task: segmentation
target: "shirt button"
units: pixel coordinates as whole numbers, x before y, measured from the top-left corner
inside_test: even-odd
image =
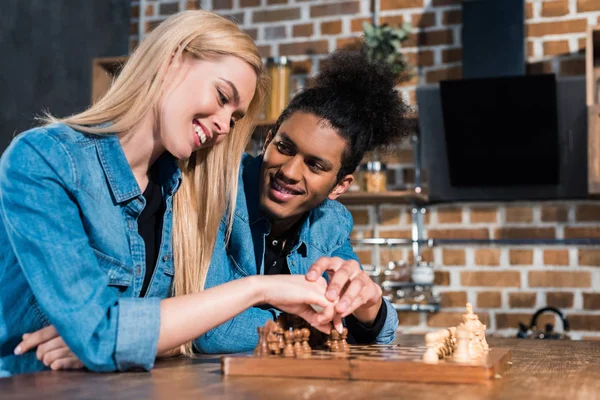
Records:
[[[272,243],[273,246],[277,246],[278,245],[278,241],[277,240],[273,240]]]
[[[277,265],[277,261],[274,261],[273,264],[273,266],[276,266]]]
[[[134,229],[133,225],[133,221],[129,220],[128,223],[129,230],[130,229],[134,230],[132,229]]]
[[[292,261],[292,265],[295,266],[296,264],[296,262],[294,261]]]
[[[168,261],[169,257],[166,255],[164,256],[163,257],[163,262],[164,262]]]
[[[141,266],[138,265],[136,271],[138,276],[139,275],[141,274]]]

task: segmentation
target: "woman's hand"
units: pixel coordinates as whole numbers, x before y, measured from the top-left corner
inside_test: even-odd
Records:
[[[327,289],[327,283],[323,277],[314,281],[307,281],[303,275],[269,275],[267,276],[259,276],[263,295],[263,302],[271,305],[285,312],[296,315],[302,318],[319,330],[325,333],[330,334],[332,323],[335,313],[335,302],[330,301],[324,296]],[[340,321],[335,328],[341,332],[342,328]]]
[[[15,355],[19,355],[25,353],[37,347],[36,353],[38,360],[42,361],[45,365],[53,370],[80,369],[84,368],[83,363],[74,355],[53,326],[49,326],[30,334],[24,334],[21,341],[14,350]]]

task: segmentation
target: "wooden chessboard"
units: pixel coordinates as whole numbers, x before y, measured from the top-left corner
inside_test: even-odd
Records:
[[[230,376],[254,376],[277,377],[312,378],[356,380],[403,381],[424,382],[469,383],[485,383],[495,378],[507,368],[512,357],[511,350],[504,348],[492,348],[485,357],[467,364],[458,364],[449,359],[441,360],[436,364],[428,364],[421,361],[421,357],[426,350],[425,346],[376,345],[350,346],[350,353],[333,353],[328,351],[316,350],[299,358],[287,358],[280,355],[271,355],[259,357],[247,354],[224,356],[221,361],[222,374]]]

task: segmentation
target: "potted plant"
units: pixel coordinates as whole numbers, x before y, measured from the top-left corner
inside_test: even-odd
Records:
[[[402,43],[408,39],[408,35],[412,32],[412,27],[410,23],[406,22],[402,26],[396,27],[385,24],[378,26],[367,22],[363,22],[364,42],[364,47],[368,57],[375,62],[385,61],[390,66],[393,72],[397,75],[399,80],[403,80],[410,79],[411,74],[409,71],[409,66],[403,54],[401,53]]]

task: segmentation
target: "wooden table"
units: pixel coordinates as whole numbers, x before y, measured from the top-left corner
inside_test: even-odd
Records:
[[[220,372],[220,356],[204,356],[198,359],[175,359],[159,361],[151,372],[138,372],[103,374],[76,371],[66,372],[43,372],[0,379],[0,399],[150,399],[279,399],[283,400],[302,399],[369,399],[373,400],[399,398],[443,400],[450,398],[467,399],[483,398],[502,399],[600,399],[600,342],[588,341],[566,341],[511,339],[489,339],[490,346],[507,347],[513,350],[513,366],[504,376],[485,385],[423,384],[400,382],[337,381],[333,380],[235,377],[223,377]],[[422,344],[423,336],[398,336],[397,343]]]

